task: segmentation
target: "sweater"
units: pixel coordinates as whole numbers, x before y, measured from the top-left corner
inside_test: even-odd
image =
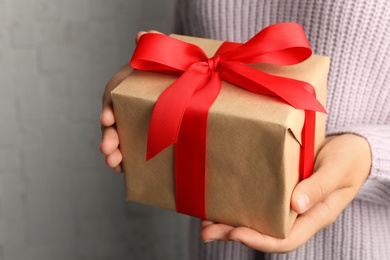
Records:
[[[242,42],[247,40],[263,28],[271,24],[290,21],[300,23],[304,28],[314,53],[331,57],[331,67],[328,80],[327,115],[326,131],[328,135],[333,134],[352,133],[362,136],[367,139],[370,145],[372,157],[372,164],[369,177],[356,197],[339,216],[333,224],[319,232],[303,246],[288,254],[265,254],[265,259],[390,259],[390,0],[384,0],[293,0],[177,0],[175,18],[175,33],[214,39]],[[200,243],[198,234],[199,228],[195,220],[192,229],[198,229],[192,239],[193,259],[212,260],[218,259],[229,260],[259,259],[259,253],[236,242],[220,242]]]

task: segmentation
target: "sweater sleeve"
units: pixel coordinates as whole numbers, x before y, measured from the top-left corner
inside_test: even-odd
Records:
[[[178,34],[184,34],[183,25],[182,13],[182,9],[183,9],[181,1],[176,1],[174,10],[174,14],[173,19],[174,17],[173,26],[173,33]]]
[[[327,135],[350,133],[364,137],[368,142],[370,146],[372,159],[370,175],[360,191],[359,192],[356,198],[357,199],[377,204],[390,206],[390,124],[384,125],[364,125],[349,127],[345,127],[328,131]]]

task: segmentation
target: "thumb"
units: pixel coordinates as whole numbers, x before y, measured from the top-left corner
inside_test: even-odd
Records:
[[[359,136],[351,134],[344,134],[338,136],[328,137],[326,143],[320,151],[318,155],[314,166],[315,170],[312,176],[299,183],[294,190],[291,199],[291,206],[293,210],[300,214],[305,212],[318,203],[323,201],[329,197],[329,195],[339,189],[349,188],[353,188],[356,194],[369,174],[369,168],[371,164],[370,158],[370,150],[368,142],[363,138]]]
[[[339,175],[337,177],[337,169],[336,171],[330,167],[323,165],[323,167],[318,168],[316,172],[308,178],[300,182],[295,188],[292,194],[291,201],[291,206],[293,210],[299,214],[301,214],[307,211],[312,207],[318,203],[323,201],[333,192],[339,187],[341,182]]]

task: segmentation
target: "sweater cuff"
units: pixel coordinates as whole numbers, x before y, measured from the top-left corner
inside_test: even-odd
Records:
[[[370,146],[371,152],[371,160],[372,158],[370,174],[367,180],[358,194],[356,198],[373,203],[390,206],[390,125],[360,125],[358,126],[354,126],[344,127],[327,131],[327,135],[347,134],[345,133],[355,134],[361,136],[367,140]]]

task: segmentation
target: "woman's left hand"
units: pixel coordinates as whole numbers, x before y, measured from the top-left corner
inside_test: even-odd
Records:
[[[243,227],[233,227],[228,225],[215,223],[208,221],[202,221],[202,227],[201,238],[203,241],[228,240],[238,241],[253,249],[265,252],[286,253],[294,250],[301,246],[322,229],[332,224],[340,214],[354,198],[367,178],[369,174],[371,166],[371,157],[369,145],[365,138],[352,134],[341,135],[328,137],[325,144],[319,153],[316,160],[313,175],[299,183],[294,190],[291,199],[291,208],[299,214],[287,238],[281,239],[262,234],[249,228]]]

